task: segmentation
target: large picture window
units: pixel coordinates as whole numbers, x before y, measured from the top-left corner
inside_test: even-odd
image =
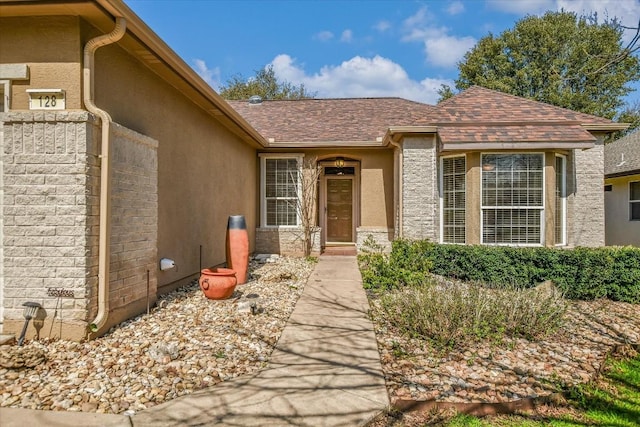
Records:
[[[640,181],[629,182],[629,190],[630,212],[630,220],[640,220]]]
[[[299,224],[297,207],[299,191],[299,160],[297,157],[283,158],[267,158],[263,158],[263,225],[268,227],[287,226],[296,226]]]
[[[442,190],[442,242],[464,244],[465,242],[465,214],[466,200],[465,196],[466,186],[466,164],[464,156],[442,158],[441,168]]]
[[[483,154],[481,159],[482,191],[482,244],[533,245],[543,244],[542,227],[544,204],[544,161],[543,154],[521,153],[523,154]]]

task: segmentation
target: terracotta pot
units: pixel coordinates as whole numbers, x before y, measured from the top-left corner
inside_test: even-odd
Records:
[[[204,293],[207,298],[216,300],[229,298],[233,293],[237,284],[235,271],[227,268],[216,268],[212,269],[205,269],[201,270],[201,275],[199,281],[200,288]]]
[[[242,284],[246,283],[248,274],[249,258],[249,242],[245,219],[243,215],[236,215],[234,216],[229,216],[228,223],[226,241],[226,248],[227,266],[236,271],[237,283]]]

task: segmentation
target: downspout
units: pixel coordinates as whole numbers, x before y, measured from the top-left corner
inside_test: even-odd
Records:
[[[390,136],[389,142],[394,148],[398,149],[398,191],[398,205],[396,213],[398,217],[397,219],[398,223],[397,222],[398,229],[396,235],[399,239],[403,237],[403,170],[403,155],[402,148],[399,143],[393,141],[393,136]]]
[[[100,192],[98,274],[98,313],[89,326],[90,331],[95,333],[103,327],[107,320],[109,309],[109,286],[110,214],[110,180],[111,174],[110,155],[110,125],[112,120],[109,114],[96,106],[93,100],[93,86],[94,56],[98,48],[114,43],[121,39],[126,31],[126,19],[117,16],[115,27],[111,33],[93,38],[87,42],[84,48],[83,71],[83,100],[85,108],[91,113],[99,117],[101,121],[101,167]]]

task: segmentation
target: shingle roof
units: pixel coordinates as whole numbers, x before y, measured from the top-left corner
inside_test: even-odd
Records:
[[[237,111],[266,138],[272,138],[277,142],[323,142],[330,141],[373,142],[384,136],[389,126],[420,126],[428,123],[433,106],[399,98],[347,98],[341,99],[266,100],[259,104],[251,104],[247,101],[228,101]]]
[[[605,155],[605,164],[604,168],[606,176],[619,175],[640,171],[640,130],[636,130],[635,132],[606,145],[604,149]]]
[[[308,143],[312,145],[320,143],[331,142],[337,145],[356,146],[360,143],[380,141],[390,127],[412,127],[436,125],[439,137],[443,143],[524,142],[543,142],[561,145],[565,143],[591,143],[595,140],[594,136],[580,125],[612,124],[610,120],[503,93],[478,86],[474,86],[435,106],[397,98],[362,98],[283,100],[276,101],[266,100],[258,104],[251,104],[247,101],[229,101],[232,107],[236,110],[267,139],[277,143]]]
[[[433,122],[459,122],[463,121],[486,122],[497,122],[501,121],[512,122],[568,121],[578,122],[582,124],[591,123],[611,123],[611,120],[566,109],[516,96],[477,86],[473,86],[460,93],[438,104],[432,116]]]
[[[552,142],[556,143],[573,142],[592,142],[596,140],[592,134],[580,126],[582,124],[611,123],[610,120],[503,93],[477,86],[472,87],[437,105],[431,118],[438,126],[438,134],[443,143],[458,142]],[[469,124],[464,127],[460,124]]]

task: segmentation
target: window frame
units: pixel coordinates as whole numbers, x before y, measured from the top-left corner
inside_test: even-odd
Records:
[[[557,227],[557,222],[559,218],[562,222],[561,239],[558,243],[554,228],[554,236],[556,239],[555,246],[567,246],[567,155],[555,153],[556,163],[553,168],[557,169],[557,160],[562,158],[562,168],[561,172],[562,184],[562,188],[560,197],[561,201],[561,215],[558,215],[556,203],[556,211],[554,227]],[[558,185],[557,178],[558,172],[556,169],[556,190]]]
[[[440,243],[447,244],[460,244],[464,245],[467,241],[466,236],[466,220],[467,198],[467,186],[468,182],[466,170],[467,170],[467,155],[466,154],[453,154],[440,157],[440,172],[439,177],[440,199],[440,222],[439,226],[440,230]],[[465,232],[464,239],[464,243],[445,241],[445,237],[444,228],[445,230],[444,217],[445,210],[444,203],[445,199],[444,188],[444,161],[448,159],[454,159],[457,158],[463,158],[464,160],[465,171],[464,176],[464,205],[465,221],[464,228]]]
[[[296,159],[297,163],[297,169],[298,173],[301,171],[304,154],[300,153],[259,153],[260,163],[260,228],[279,229],[293,229],[300,228],[301,224],[301,220],[299,211],[296,207],[296,225],[267,225],[267,207],[266,186],[267,164],[267,160],[290,159]],[[302,190],[300,181],[297,182],[297,192],[296,201],[300,200]]]
[[[628,191],[629,205],[629,221],[640,221],[640,217],[637,218],[633,218],[633,208],[634,204],[640,204],[640,199],[632,199],[632,184],[636,184],[640,187],[640,181],[629,181]]]
[[[480,244],[485,245],[500,246],[523,247],[540,247],[544,246],[545,242],[546,183],[546,157],[544,152],[506,152],[493,151],[489,152],[480,152],[480,159]],[[537,155],[541,157],[542,161],[541,167],[542,177],[542,183],[541,206],[485,206],[484,203],[484,194],[483,175],[485,172],[483,168],[483,157],[486,155],[507,155],[511,156],[522,155]],[[489,209],[493,210],[506,209],[513,211],[518,209],[535,210],[540,210],[540,234],[538,243],[490,243],[484,242],[484,224],[485,210]]]

